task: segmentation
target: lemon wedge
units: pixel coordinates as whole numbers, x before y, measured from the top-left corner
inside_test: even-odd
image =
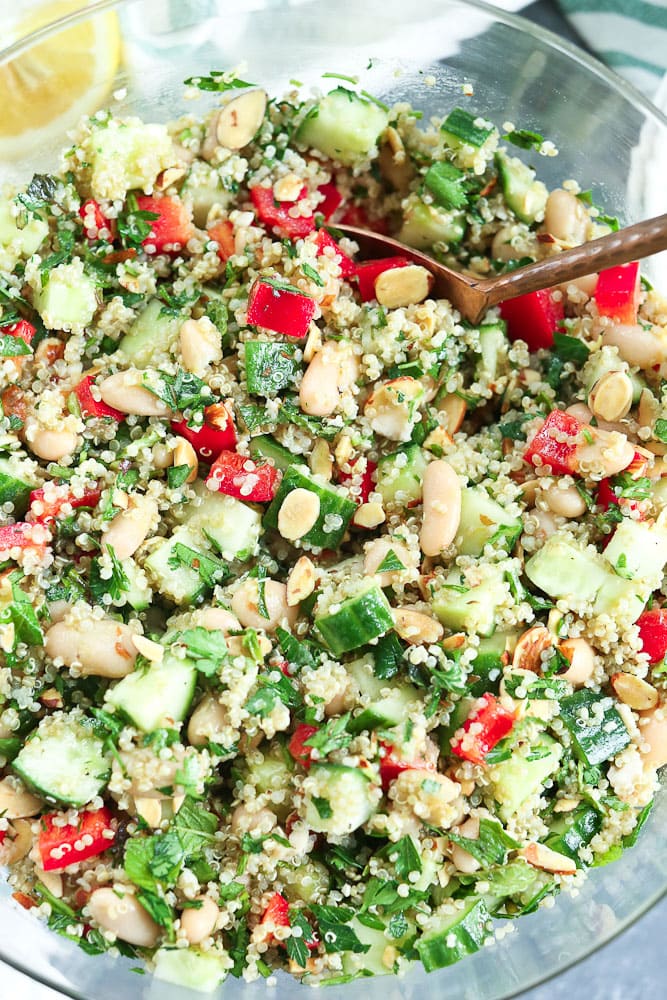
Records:
[[[95,15],[62,30],[0,67],[0,159],[17,159],[36,149],[54,142],[61,143],[65,131],[75,125],[80,116],[95,111],[106,99],[113,83],[120,60],[120,34],[117,16],[112,11]],[[58,0],[45,5],[16,27],[15,37],[22,37],[42,26],[81,8],[81,0]]]

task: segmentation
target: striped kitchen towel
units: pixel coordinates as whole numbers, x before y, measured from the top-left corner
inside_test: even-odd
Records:
[[[558,0],[560,7],[575,29],[600,59],[636,86],[648,96],[654,95],[667,71],[667,0],[567,0]]]

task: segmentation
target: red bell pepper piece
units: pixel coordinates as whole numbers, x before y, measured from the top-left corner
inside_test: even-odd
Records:
[[[0,553],[4,558],[6,553],[15,548],[24,549],[35,549],[44,552],[51,539],[51,535],[43,524],[22,522],[0,527]]]
[[[262,327],[277,333],[299,339],[305,337],[315,312],[316,304],[311,297],[277,280],[259,278],[252,284],[249,294],[247,320],[249,325]]]
[[[383,791],[387,791],[390,785],[402,772],[414,769],[435,771],[435,763],[421,755],[408,761],[401,756],[400,751],[391,744],[386,742],[380,742],[385,754],[380,759],[379,769]]]
[[[353,260],[341,249],[339,245],[331,236],[326,229],[323,228],[318,231],[315,242],[318,256],[323,255],[326,248],[332,248],[341,260],[338,261],[341,272],[341,276],[345,279],[352,277],[356,272],[357,266]]]
[[[510,733],[514,725],[515,715],[503,708],[495,696],[487,693],[479,701],[483,703],[474,709],[461,728],[464,735],[452,743],[452,752],[459,757],[477,764],[483,764],[485,757],[493,747]],[[473,726],[475,731],[471,733]]]
[[[343,195],[333,182],[329,182],[318,187],[317,192],[325,199],[318,204],[315,211],[322,214],[326,222],[331,220],[343,202]]]
[[[246,502],[270,502],[276,493],[281,476],[280,470],[268,463],[256,463],[248,457],[231,451],[221,451],[213,464],[206,482],[210,489],[214,483],[218,491]]]
[[[338,221],[342,224],[348,225],[370,230],[382,235],[388,235],[389,229],[387,220],[384,218],[376,218],[371,220],[364,208],[360,205],[352,205],[348,207]]]
[[[312,747],[306,745],[306,741],[318,732],[318,727],[303,723],[301,723],[296,728],[288,744],[288,750],[294,760],[300,763],[307,769],[311,766]]]
[[[74,391],[77,397],[81,411],[84,416],[99,417],[105,417],[110,418],[120,423],[126,419],[126,414],[108,405],[102,400],[97,400],[92,396],[91,387],[94,383],[94,375],[87,375],[75,386]]]
[[[0,327],[0,335],[13,337],[24,342],[25,344],[30,345],[36,333],[36,329],[32,324],[25,320],[19,320],[18,322],[6,326]]]
[[[271,897],[260,922],[264,925],[270,925],[273,927],[284,927],[289,926],[289,901],[278,892],[275,892]]]
[[[208,462],[216,458],[222,451],[234,449],[237,439],[233,416],[223,403],[216,403],[204,408],[204,423],[199,427],[190,427],[185,419],[171,422],[171,429],[176,433],[190,442],[201,459]]]
[[[55,499],[49,501],[45,501],[45,491],[42,487],[30,493],[30,515],[33,523],[49,524],[57,518],[64,505],[68,504],[73,508],[87,507],[94,508],[99,502],[101,494],[100,489],[87,490],[80,498],[67,493]]]
[[[373,476],[377,468],[377,463],[367,459],[365,469],[361,474],[361,481],[359,485],[360,492],[353,497],[359,504],[368,502],[370,493],[374,490],[376,485],[374,481]],[[355,469],[359,460],[358,458],[352,466],[352,471],[348,473],[341,470],[338,473],[338,481],[343,485],[348,485],[357,475]]]
[[[81,206],[79,210],[79,215],[84,224],[86,236],[90,239],[98,239],[101,230],[107,230],[113,242],[116,232],[116,221],[107,219],[98,203],[93,199],[87,199]],[[93,224],[86,227],[86,223],[92,221]]]
[[[180,198],[169,196],[160,197],[143,195],[137,198],[138,210],[155,214],[158,217],[150,222],[151,231],[142,244],[143,248],[154,247],[156,253],[180,251],[194,234],[194,227],[188,210]]]
[[[42,861],[42,866],[45,871],[59,870],[102,853],[110,847],[115,837],[111,814],[108,808],[103,807],[96,811],[80,813],[77,825],[56,826],[53,821],[63,814],[55,813],[42,816],[40,820],[41,830],[39,835],[38,846]]]
[[[564,319],[564,302],[554,299],[551,289],[545,289],[513,298],[501,303],[500,312],[508,327],[508,336],[511,341],[520,339],[526,342],[531,352],[553,346],[553,336]]]
[[[534,459],[539,457],[542,464],[548,464],[554,474],[576,474],[577,470],[576,454],[578,445],[584,443],[582,432],[587,426],[571,415],[559,410],[554,410],[549,414],[524,453],[525,460],[535,465]]]
[[[650,664],[660,662],[667,654],[667,609],[654,609],[643,613],[636,622],[639,629],[639,635],[642,645],[642,651],[648,655]]]
[[[618,497],[615,492],[611,479],[604,479],[600,481],[597,493],[596,502],[606,512],[610,506],[615,505],[620,506],[622,510],[630,512],[637,512],[636,520],[644,520],[645,514],[641,502],[624,497]]]
[[[639,303],[640,287],[639,262],[634,262],[625,265],[609,268],[600,272],[593,296],[600,316],[613,318],[619,323],[633,325],[637,323],[637,312]]]
[[[217,255],[224,264],[235,252],[235,241],[233,225],[229,220],[222,220],[212,225],[208,230],[208,237],[218,244]]]
[[[250,195],[258,220],[263,224],[269,227],[280,236],[285,236],[291,239],[303,238],[315,229],[315,221],[312,209],[308,209],[309,214],[293,217],[289,211],[292,206],[302,201],[307,197],[308,191],[306,187],[302,189],[296,202],[280,202],[275,199],[273,189],[258,185],[250,188]]]
[[[378,277],[387,270],[410,265],[411,261],[404,257],[397,256],[360,263],[356,265],[356,275],[360,294],[363,302],[375,299],[375,283]]]

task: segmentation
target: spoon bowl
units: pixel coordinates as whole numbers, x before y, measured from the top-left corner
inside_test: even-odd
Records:
[[[478,323],[489,308],[509,299],[577,279],[594,272],[646,257],[667,249],[667,213],[617,231],[541,260],[490,278],[480,278],[453,270],[425,254],[408,246],[393,238],[350,225],[334,225],[337,231],[357,242],[363,255],[369,258],[402,256],[427,269],[434,279],[432,291],[435,296],[447,299],[461,314],[463,318],[474,324]]]

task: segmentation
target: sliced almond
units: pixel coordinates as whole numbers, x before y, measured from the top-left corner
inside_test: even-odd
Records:
[[[406,608],[399,608],[394,611],[395,630],[400,637],[410,645],[432,644],[438,642],[444,634],[443,626],[436,620],[428,615]]]
[[[267,103],[267,93],[261,89],[256,89],[244,93],[230,100],[220,112],[217,119],[216,134],[219,145],[232,150],[241,149],[249,143],[258,131],[263,120]]]
[[[273,193],[276,200],[282,202],[293,202],[297,201],[304,186],[303,180],[293,173],[291,173],[277,179],[273,186]]]
[[[577,867],[572,859],[541,844],[532,842],[518,852],[533,867],[556,874],[571,875],[576,873]]]
[[[159,827],[162,821],[162,808],[161,799],[153,797],[140,797],[135,799],[135,808],[138,815],[153,829]]]
[[[554,813],[568,813],[574,810],[579,805],[580,799],[576,798],[565,797],[560,799],[557,799],[554,805]]]
[[[303,351],[303,358],[306,363],[310,363],[315,355],[322,347],[322,334],[320,329],[315,322],[311,322],[308,329],[308,333]]]
[[[445,396],[438,402],[437,407],[440,412],[446,414],[447,419],[445,426],[448,433],[452,435],[459,430],[465,417],[467,407],[465,401],[454,393]]]
[[[542,663],[541,654],[552,645],[553,638],[548,629],[542,625],[538,625],[531,628],[520,637],[516,645],[512,662],[513,668],[526,670],[536,673],[542,672]]]
[[[379,304],[389,309],[403,307],[422,302],[428,295],[433,285],[434,278],[429,271],[420,265],[411,264],[403,267],[392,268],[379,275],[375,282],[375,295]]]
[[[444,639],[442,643],[443,649],[450,650],[458,649],[465,645],[466,641],[466,635],[463,633],[457,633]]]
[[[620,371],[606,372],[595,384],[588,397],[588,404],[594,416],[603,420],[613,422],[621,419],[626,416],[632,406],[633,392],[633,385],[628,375]]]
[[[296,562],[287,580],[287,604],[292,607],[297,605],[312,594],[315,586],[315,567],[311,560],[306,556],[302,556]]]
[[[173,467],[185,465],[189,467],[190,471],[185,481],[187,483],[193,482],[197,479],[198,471],[198,460],[197,455],[192,444],[184,438],[179,438],[173,452]]]
[[[304,488],[298,488],[291,491],[284,500],[278,513],[278,531],[284,539],[294,541],[301,538],[311,530],[317,521],[320,511],[320,500],[317,494]]]
[[[160,644],[142,635],[133,634],[132,638],[132,642],[139,653],[151,662],[161,662],[164,656],[164,647]]]
[[[175,184],[185,176],[188,168],[184,165],[176,165],[163,170],[158,176],[154,186],[156,190],[163,191]]]
[[[335,461],[339,467],[343,466],[349,459],[352,454],[353,448],[352,442],[348,434],[340,434],[335,444],[334,453]]]
[[[311,470],[315,475],[319,475],[328,481],[331,480],[333,472],[333,461],[327,441],[318,438],[313,447],[309,457],[309,466]]]
[[[377,502],[368,502],[360,505],[357,509],[352,519],[355,526],[368,529],[372,529],[385,522],[386,518],[385,512],[381,504]]]
[[[438,426],[425,438],[423,447],[428,450],[433,452],[438,456],[453,444],[453,439],[444,427]]]
[[[659,698],[658,691],[647,682],[630,673],[618,672],[611,676],[611,684],[617,696],[622,703],[637,711],[652,709],[657,705]]]

